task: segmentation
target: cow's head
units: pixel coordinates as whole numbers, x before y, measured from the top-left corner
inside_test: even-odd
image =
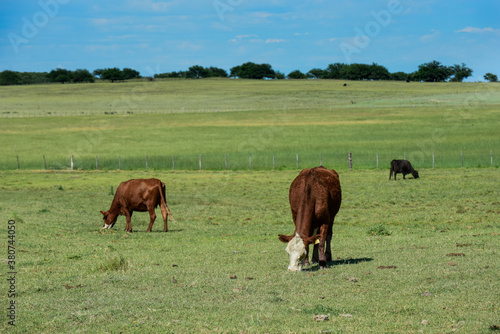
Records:
[[[306,261],[307,257],[307,248],[309,244],[309,240],[303,240],[297,232],[294,237],[290,236],[279,235],[279,239],[283,242],[287,243],[286,251],[289,255],[290,263],[288,267],[288,271],[301,271]]]
[[[109,214],[109,211],[100,211],[103,215],[104,224],[103,228],[107,229],[111,229],[113,227],[117,220],[117,216],[116,215],[113,219],[112,215]]]
[[[419,175],[417,170],[413,170],[412,174],[415,179],[419,178]]]

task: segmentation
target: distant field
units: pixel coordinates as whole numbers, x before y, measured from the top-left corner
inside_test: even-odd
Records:
[[[287,273],[288,257],[276,234],[292,234],[293,226],[287,197],[290,184],[297,171],[225,172],[101,172],[55,172],[1,171],[0,209],[2,258],[7,259],[8,219],[15,220],[16,318],[15,333],[82,333],[86,332],[131,333],[288,333],[361,333],[490,333],[499,323],[499,298],[500,174],[497,169],[422,169],[420,180],[388,181],[388,172],[379,170],[339,171],[343,192],[343,202],[333,230],[332,252],[334,259],[325,271],[313,266],[300,273]],[[99,211],[108,209],[117,186],[123,180],[139,177],[158,177],[166,183],[168,204],[176,220],[170,223],[168,233],[161,233],[162,222],[157,220],[150,234],[145,233],[149,219],[147,213],[135,213],[132,219],[133,233],[124,233],[125,221],[121,216],[112,231],[101,231],[102,219]],[[8,264],[3,261],[1,270],[2,290],[0,304],[3,310],[0,332],[13,332],[6,319],[7,307],[13,298],[7,296]],[[328,322],[313,321],[315,315],[329,315]]]
[[[391,159],[407,157],[418,167],[431,168],[434,154],[434,167],[498,167],[500,159],[498,125],[500,121],[500,85],[487,83],[444,83],[352,82],[324,80],[306,80],[260,81],[227,79],[223,80],[171,80],[147,82],[103,83],[71,85],[0,86],[0,139],[4,144],[0,149],[0,169],[44,169],[43,154],[48,169],[70,169],[70,156],[74,155],[74,169],[96,169],[96,154],[99,169],[145,169],[148,155],[148,169],[168,169],[199,170],[199,159],[202,154],[202,168],[208,170],[250,170],[257,170],[267,170],[274,169],[296,169],[298,154],[300,168],[322,164],[337,168],[347,168],[347,153],[352,152],[354,168],[377,168],[377,153],[380,167],[386,168]]]

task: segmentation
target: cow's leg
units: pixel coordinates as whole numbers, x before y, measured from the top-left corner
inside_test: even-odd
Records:
[[[152,227],[156,218],[156,215],[154,207],[155,206],[148,208],[149,213],[150,217],[150,222],[149,226],[147,230],[147,232],[151,232]]]
[[[168,218],[168,212],[166,207],[163,206],[165,205],[160,204],[161,211],[163,220],[164,220],[164,227],[163,232],[167,232],[168,230],[168,222],[167,224]]]
[[[133,211],[124,210],[124,214],[126,218],[126,224],[125,231],[128,232],[132,232],[131,219],[133,212]]]
[[[331,241],[333,233],[332,234],[333,226],[333,222],[329,225],[328,230],[328,231],[326,239],[326,261],[332,261],[331,246]]]
[[[322,225],[320,229],[319,250],[319,264],[320,268],[322,268],[326,267],[327,261],[325,253],[325,243],[327,238],[328,232],[328,225],[324,224],[325,225]]]

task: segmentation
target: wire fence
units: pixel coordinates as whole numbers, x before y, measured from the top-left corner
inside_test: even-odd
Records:
[[[313,153],[309,152],[292,154],[276,153],[257,153],[247,154],[238,152],[229,154],[213,154],[159,155],[146,155],[139,157],[131,157],[118,155],[114,157],[92,156],[78,156],[72,155],[65,158],[42,155],[38,157],[25,157],[19,156],[11,157],[0,162],[0,170],[147,170],[184,170],[188,171],[199,170],[221,171],[230,170],[287,170],[309,168],[320,165],[334,169],[389,169],[392,159],[406,159],[410,161],[415,169],[422,168],[472,168],[499,167],[499,163],[494,160],[494,153],[491,149],[489,152],[466,152],[468,151],[431,153],[414,152],[395,155],[384,153],[359,154],[355,152],[339,153]]]

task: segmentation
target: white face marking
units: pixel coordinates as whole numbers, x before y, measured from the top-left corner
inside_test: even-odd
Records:
[[[288,267],[288,271],[301,271],[301,270],[305,263],[306,255],[306,251],[305,246],[303,241],[297,233],[294,238],[290,240],[286,248],[286,251],[289,255],[290,260],[290,264]]]
[[[112,225],[110,223],[109,225],[105,223],[103,228],[106,229],[111,229]]]

